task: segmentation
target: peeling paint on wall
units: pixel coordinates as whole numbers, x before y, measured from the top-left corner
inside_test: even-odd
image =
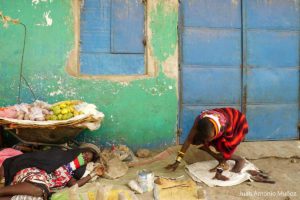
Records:
[[[176,4],[175,5],[166,4],[162,1],[158,1],[158,4],[153,4],[157,6],[150,14],[150,26],[152,34],[151,35],[151,44],[153,49],[154,55],[158,60],[162,62],[166,60],[167,58],[175,53],[177,41],[177,31],[178,15]]]
[[[43,17],[44,21],[41,23],[35,24],[38,26],[52,26],[53,20],[50,16],[51,11],[50,10],[43,13]]]
[[[32,0],[32,5],[36,5],[40,3],[41,2],[47,2],[48,0]],[[54,0],[49,0],[49,2],[52,3],[53,1]]]
[[[237,7],[235,6],[238,6],[239,0],[231,0],[231,4],[232,2],[233,6]]]
[[[178,57],[179,55],[178,50],[178,46],[177,44],[175,51],[173,55],[169,57],[168,58],[162,65],[164,66],[163,69],[163,73],[167,76],[176,80],[178,80],[178,68],[173,66],[178,66]]]
[[[148,26],[150,27],[149,36],[149,40],[151,45],[148,47],[151,54],[148,58],[154,59],[151,65],[157,65],[156,67],[159,71],[159,73],[163,72],[166,76],[173,79],[178,80],[178,38],[177,34],[178,14],[178,0],[172,0],[164,1],[158,0],[156,1],[151,1],[148,5],[149,13],[149,22]]]

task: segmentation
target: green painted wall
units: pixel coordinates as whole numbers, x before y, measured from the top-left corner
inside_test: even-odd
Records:
[[[82,79],[71,76],[64,70],[69,53],[74,48],[74,31],[72,5],[72,0],[58,0],[38,1],[20,0],[16,1],[0,0],[0,10],[5,15],[20,19],[27,27],[27,35],[24,62],[24,75],[32,87],[38,99],[52,103],[62,100],[71,99],[80,99],[90,103],[94,103],[106,116],[102,126],[99,130],[92,132],[86,131],[77,139],[100,144],[113,143],[124,143],[135,149],[141,147],[148,147],[152,148],[163,147],[174,143],[177,124],[178,101],[177,92],[177,79],[165,74],[165,64],[168,59],[176,59],[177,35],[177,22],[178,12],[174,9],[167,8],[173,1],[156,0],[149,14],[151,38],[150,45],[153,55],[153,61],[158,67],[158,76],[125,82],[121,82],[105,80],[92,80]],[[22,26],[10,24],[7,29],[0,22],[0,106],[12,105],[16,103],[18,93],[19,71],[24,33]],[[23,82],[21,98],[23,102],[32,102],[30,92]],[[170,68],[177,73],[177,66],[175,65]]]

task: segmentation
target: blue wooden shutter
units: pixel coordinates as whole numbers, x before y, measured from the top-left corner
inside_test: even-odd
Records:
[[[86,0],[84,3],[81,13],[81,29],[80,44],[81,48],[80,53],[80,74],[97,75],[126,75],[143,74],[145,73],[144,60],[144,48],[143,44],[144,32],[144,7],[141,0]]]

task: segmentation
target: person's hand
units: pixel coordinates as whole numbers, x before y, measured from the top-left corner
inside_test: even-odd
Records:
[[[98,176],[102,176],[105,172],[105,167],[102,165],[100,165],[94,168],[95,175],[96,174]]]
[[[99,163],[89,162],[86,167],[86,175],[90,175],[92,178],[92,180],[95,176],[95,178],[99,176],[102,176],[104,174],[105,170],[104,164],[103,166],[101,163]]]
[[[175,163],[169,165],[165,167],[165,169],[175,171],[179,165],[181,163],[177,161],[173,162]]]

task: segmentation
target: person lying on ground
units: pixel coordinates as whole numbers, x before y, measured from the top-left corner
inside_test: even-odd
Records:
[[[245,163],[245,159],[235,154],[234,153],[240,143],[245,137],[248,132],[248,124],[245,115],[239,111],[235,109],[231,108],[217,108],[215,109],[207,110],[202,112],[199,116],[197,116],[191,129],[181,149],[178,153],[175,163],[166,166],[166,170],[167,169],[175,171],[182,159],[185,153],[191,144],[196,145],[203,145],[198,149],[204,150],[217,160],[219,163],[216,167],[210,170],[211,172],[216,170],[220,166],[223,170],[227,170],[229,167],[226,161],[229,160],[234,160],[235,164],[231,171],[236,173],[240,172],[243,167]],[[212,151],[209,146],[213,146],[217,152]]]
[[[54,189],[62,188],[66,186],[71,186],[77,183],[79,187],[83,185],[93,178],[96,174],[93,172],[87,175],[86,165],[90,162],[95,162],[98,158],[98,151],[93,148],[88,147],[86,148],[80,148],[68,150],[54,149],[43,151],[27,153],[9,158],[5,160],[0,168],[0,176],[5,178],[5,186],[0,189],[0,199],[9,199],[16,195],[25,195],[37,197],[42,197],[42,199],[49,199]],[[98,170],[97,175],[101,175]]]

